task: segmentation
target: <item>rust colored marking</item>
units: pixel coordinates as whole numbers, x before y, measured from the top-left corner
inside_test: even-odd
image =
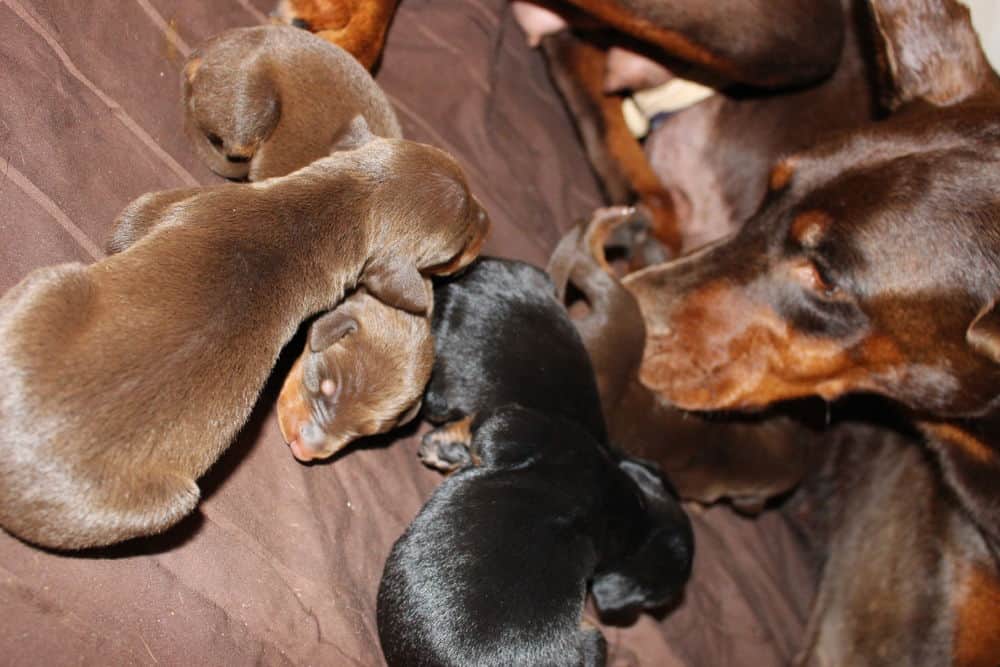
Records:
[[[457,442],[469,447],[472,440],[471,425],[475,415],[470,415],[460,419],[450,422],[436,429],[434,439],[447,442]]]
[[[304,423],[310,419],[310,408],[302,390],[303,360],[308,351],[302,354],[296,361],[284,382],[277,401],[277,417],[280,431],[286,443],[291,443],[298,438],[299,430]]]
[[[565,63],[591,106],[599,116],[601,136],[608,155],[624,184],[648,210],[652,225],[652,235],[669,248],[675,255],[680,252],[682,241],[672,197],[653,170],[640,143],[631,133],[624,118],[620,96],[605,94],[604,83],[608,52],[582,40],[573,40],[564,53]],[[613,203],[626,203],[619,199],[624,193],[607,192]]]
[[[953,664],[960,667],[996,667],[1000,662],[1000,579],[994,570],[981,563],[970,563],[959,585],[960,592],[956,604],[956,621],[953,651]]]
[[[834,220],[830,215],[820,210],[810,210],[797,215],[792,223],[790,231],[792,238],[803,247],[810,248],[816,248]]]
[[[839,341],[800,332],[779,317],[769,305],[754,302],[738,287],[720,280],[704,285],[676,302],[661,324],[658,317],[647,317],[647,344],[640,372],[641,381],[668,401],[684,409],[701,410],[763,407],[780,400],[809,396],[833,399],[850,391],[879,389],[879,376],[906,362],[892,339],[873,335],[848,349]]]
[[[309,29],[320,37],[346,50],[358,59],[366,68],[371,69],[377,61],[382,51],[386,30],[396,8],[397,0],[285,0],[280,8],[285,20],[297,19],[305,23]]]
[[[956,446],[976,461],[982,463],[994,463],[995,457],[991,448],[964,430],[952,424],[946,423],[936,423],[924,422],[923,427],[929,434],[947,444]]]
[[[195,57],[188,61],[183,70],[185,76],[188,82],[192,82],[198,71],[202,63],[202,57]]]
[[[729,61],[710,51],[679,32],[658,26],[648,20],[636,16],[611,3],[600,0],[575,0],[573,4],[583,9],[607,24],[641,41],[657,45],[665,51],[684,60],[703,66],[733,80],[741,80],[744,73],[738,64]]]
[[[790,159],[784,159],[777,163],[771,171],[769,178],[769,186],[770,190],[776,192],[782,190],[788,186],[794,174],[794,162]]]

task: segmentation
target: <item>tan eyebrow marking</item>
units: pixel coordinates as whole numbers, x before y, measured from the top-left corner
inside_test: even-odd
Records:
[[[832,217],[826,212],[817,209],[804,212],[797,215],[792,223],[790,232],[793,239],[806,248],[816,248],[833,221]]]
[[[794,162],[791,158],[786,158],[777,163],[770,172],[769,181],[769,187],[771,191],[778,191],[784,189],[789,183],[794,173]]]

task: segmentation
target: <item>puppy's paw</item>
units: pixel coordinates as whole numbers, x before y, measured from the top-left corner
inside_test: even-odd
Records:
[[[470,427],[472,420],[472,415],[441,426],[427,433],[423,438],[418,454],[424,464],[443,472],[449,472],[469,465],[473,465],[477,462],[470,449],[472,437]]]

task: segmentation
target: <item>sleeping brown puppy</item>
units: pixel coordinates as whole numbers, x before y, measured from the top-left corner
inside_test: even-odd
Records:
[[[347,52],[305,31],[296,28],[272,25],[228,30],[212,38],[190,56],[184,68],[183,87],[185,130],[199,155],[213,171],[227,178],[255,181],[290,173],[321,157],[355,143],[357,130],[351,121],[358,116],[363,117],[370,132],[380,137],[401,138],[399,123],[385,95],[364,68]]]
[[[385,303],[423,314],[428,306],[423,273],[447,273],[467,264],[475,255],[489,224],[485,213],[468,190],[462,171],[452,158],[440,150],[414,142],[373,138],[356,150],[339,152],[288,176],[259,184],[235,184],[149,197],[127,210],[116,244],[129,249],[91,265],[67,264],[35,270],[0,299],[0,525],[20,538],[48,547],[77,548],[103,545],[164,530],[192,510],[200,497],[195,480],[217,459],[244,422],[279,353],[303,320],[338,303],[346,292],[360,285]]]
[[[433,294],[429,280],[425,280],[428,308],[420,315],[386,305],[361,289],[311,324],[307,347],[286,378],[277,402],[278,421],[283,436],[297,459],[304,461],[329,457],[357,437],[381,433],[410,421],[419,411],[424,388],[430,378],[434,357],[429,315]]]

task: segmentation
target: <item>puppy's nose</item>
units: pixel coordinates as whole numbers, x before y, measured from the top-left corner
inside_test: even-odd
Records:
[[[252,157],[252,154],[232,153],[227,152],[226,157],[227,161],[234,163],[246,163],[250,161]]]

